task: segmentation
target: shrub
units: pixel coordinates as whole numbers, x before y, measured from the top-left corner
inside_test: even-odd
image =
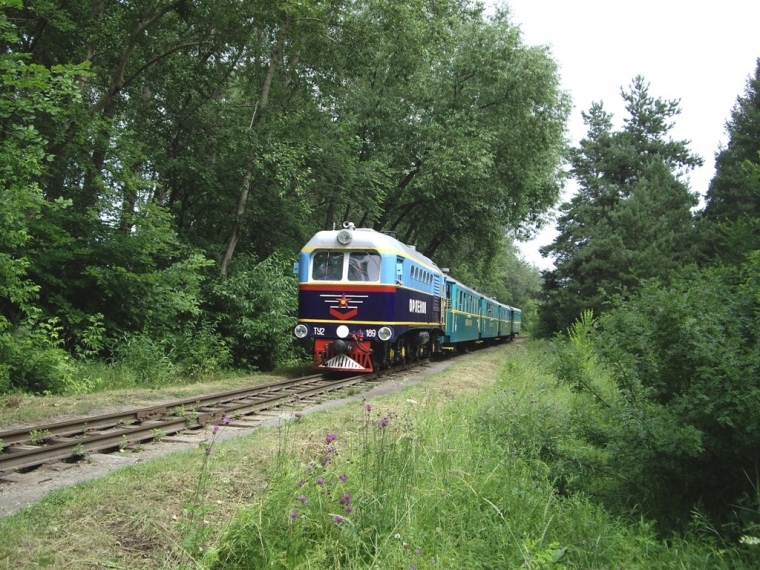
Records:
[[[297,282],[292,273],[292,262],[281,259],[276,253],[259,263],[249,257],[241,256],[236,260],[229,277],[214,284],[212,292],[213,301],[216,306],[213,311],[223,315],[218,327],[228,345],[235,366],[243,368],[257,368],[263,370],[270,370],[291,357],[293,345],[291,331],[296,322],[297,298]]]
[[[606,462],[600,466],[614,474],[627,495],[662,520],[687,522],[693,509],[700,508],[712,516],[725,520],[738,500],[752,492],[749,475],[757,472],[760,446],[760,354],[756,331],[759,324],[757,273],[746,269],[745,273],[709,272],[695,274],[666,287],[655,281],[644,283],[639,293],[629,300],[618,300],[619,307],[600,317],[597,329],[587,330],[592,353],[573,347],[574,340],[561,349],[560,377],[586,397],[582,404],[591,414],[577,414],[576,433],[605,454]],[[597,359],[615,385],[614,397],[601,398],[588,378],[589,358]]]
[[[123,385],[145,385],[156,386],[170,382],[177,375],[177,367],[171,356],[171,347],[161,340],[154,339],[149,334],[127,334],[113,344],[111,351],[113,355],[112,365],[123,370],[130,379],[122,382]]]
[[[0,388],[6,393],[19,390],[34,393],[76,393],[84,390],[76,379],[76,368],[69,354],[62,347],[61,328],[56,318],[44,319],[27,318],[20,326],[14,327],[7,326],[5,330],[0,332],[0,374]]]
[[[172,352],[173,360],[177,363],[180,374],[185,377],[198,378],[223,370],[230,366],[232,359],[231,351],[228,343],[216,329],[216,324],[204,319],[194,326],[188,326],[179,334],[173,336],[171,340],[173,348]]]

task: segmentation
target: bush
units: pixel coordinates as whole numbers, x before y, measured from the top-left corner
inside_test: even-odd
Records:
[[[760,299],[756,268],[746,267],[744,273],[710,272],[693,274],[666,288],[656,281],[644,283],[639,293],[629,300],[618,300],[619,307],[600,317],[597,328],[584,328],[590,352],[579,349],[577,339],[560,349],[560,377],[585,397],[578,403],[575,430],[585,442],[602,451],[606,460],[596,466],[616,476],[620,494],[631,498],[661,520],[688,522],[695,507],[702,509],[709,515],[725,521],[741,498],[752,494],[752,478],[758,469],[760,442],[760,353],[756,331],[760,321],[758,306]],[[589,381],[588,369],[604,370],[614,384],[613,396],[599,397],[598,382]]]
[[[171,356],[171,347],[168,347],[166,342],[143,333],[139,334],[124,335],[120,340],[113,344],[111,351],[113,355],[112,365],[123,370],[128,378],[122,380],[123,387],[130,385],[142,385],[157,386],[168,383],[177,376],[177,367]]]
[[[77,393],[87,390],[76,378],[76,368],[70,355],[62,348],[61,329],[57,319],[51,318],[47,320],[28,318],[18,327],[6,326],[5,330],[0,332],[0,388],[3,393],[22,391],[34,393]]]
[[[212,294],[215,306],[212,312],[223,314],[218,328],[228,344],[234,365],[241,368],[256,368],[262,370],[270,370],[291,358],[293,344],[291,331],[296,321],[298,285],[292,271],[292,262],[281,259],[276,253],[258,264],[253,258],[241,256],[236,260],[229,277],[214,284]]]
[[[190,378],[197,378],[221,371],[229,367],[232,361],[231,351],[229,345],[217,330],[215,324],[207,320],[202,320],[194,327],[187,327],[182,333],[175,336],[172,340],[174,361],[178,364],[178,369],[182,376]]]

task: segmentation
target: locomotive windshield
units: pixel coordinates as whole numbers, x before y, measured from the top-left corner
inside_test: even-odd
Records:
[[[344,274],[349,281],[379,281],[380,275],[380,255],[372,252],[358,251],[347,252],[341,251],[319,251],[314,254],[312,265],[312,279],[323,281],[339,281],[344,279]]]
[[[351,252],[349,256],[349,264],[348,277],[349,281],[378,281],[380,277],[380,255],[375,253],[363,252]]]

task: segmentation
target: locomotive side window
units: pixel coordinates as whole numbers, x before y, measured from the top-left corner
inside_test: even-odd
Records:
[[[381,259],[379,254],[368,252],[351,252],[349,258],[348,277],[349,281],[378,281],[380,276],[380,265]]]
[[[317,280],[341,280],[343,273],[343,260],[344,256],[343,252],[320,251],[315,254],[313,258],[312,269],[312,279]]]

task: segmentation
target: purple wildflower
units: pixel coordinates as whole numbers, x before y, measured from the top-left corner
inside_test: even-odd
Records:
[[[353,508],[351,506],[347,506],[346,505],[345,510],[347,514],[351,514],[353,512]]]
[[[339,480],[342,482],[346,482],[347,480],[347,475],[343,474],[342,473],[339,477]]]
[[[300,412],[297,412],[293,415],[295,415],[296,420],[300,420],[303,416],[304,415]]]
[[[352,498],[350,494],[351,493],[347,493],[339,500],[340,504],[347,505],[351,503],[352,502]]]
[[[326,480],[322,477],[318,477],[316,482],[317,482],[318,485],[324,485],[325,481]]]
[[[306,504],[308,501],[307,497],[303,495],[302,495],[298,497],[298,502],[299,500],[302,504]]]
[[[326,443],[331,444],[334,440],[335,442],[338,438],[337,434],[331,432],[326,435]]]
[[[344,520],[345,519],[341,516],[339,515],[335,515],[333,519],[336,524],[341,524]]]
[[[297,511],[291,511],[289,514],[289,515],[291,519],[295,519],[298,518],[298,514]]]
[[[229,425],[232,421],[232,417],[228,416],[226,416],[223,418],[223,422],[225,425]]]
[[[369,412],[372,410],[372,406],[370,404],[366,404],[368,405],[365,405],[365,409],[368,413]]]
[[[378,421],[378,425],[382,428],[386,427],[388,425],[389,421],[389,420],[386,416]]]
[[[331,459],[330,457],[326,455],[322,459],[322,464],[323,466],[327,466],[330,463]]]
[[[220,429],[219,425],[214,425],[213,428],[213,432],[216,433],[220,430]]]

